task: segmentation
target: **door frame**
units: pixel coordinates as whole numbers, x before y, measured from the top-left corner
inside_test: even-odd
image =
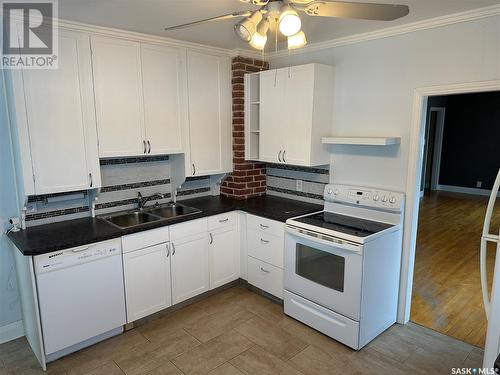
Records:
[[[409,156],[407,177],[406,194],[407,208],[405,214],[400,286],[397,323],[406,324],[410,319],[411,301],[416,244],[421,182],[425,132],[427,117],[427,107],[428,97],[444,95],[500,91],[500,80],[491,80],[489,81],[467,82],[436,86],[421,87],[414,90],[412,108],[409,147]]]
[[[445,115],[446,109],[445,107],[431,107],[429,112],[437,112],[437,116],[435,133],[434,146],[434,150],[432,158],[432,168],[431,175],[430,190],[437,190],[439,183],[439,178],[441,159],[444,130]]]

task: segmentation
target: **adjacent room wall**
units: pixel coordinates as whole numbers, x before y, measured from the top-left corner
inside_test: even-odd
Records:
[[[17,205],[16,190],[9,127],[8,117],[6,111],[6,104],[4,94],[3,80],[0,78],[0,232],[0,343],[5,340],[17,336],[16,331],[22,332],[21,316],[19,296],[17,290],[17,285],[11,245],[4,232],[11,227],[7,220],[11,217],[17,216],[18,209]]]
[[[439,180],[439,185],[486,189],[491,190],[500,166],[500,153],[498,149],[500,145],[500,92],[456,95],[446,96],[446,109]],[[476,181],[482,181],[482,186],[476,186]]]
[[[340,135],[381,136],[401,136],[403,141],[400,146],[381,147],[353,146],[331,146],[331,158],[334,174],[330,176],[331,182],[366,185],[405,191],[408,168],[410,126],[414,89],[427,86],[500,79],[500,17],[496,16],[380,39],[289,56],[284,56],[270,60],[271,68],[315,62],[336,66],[335,92],[333,101],[334,115],[331,134]]]

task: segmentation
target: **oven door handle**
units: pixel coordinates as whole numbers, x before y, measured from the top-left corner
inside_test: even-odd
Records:
[[[338,239],[327,235],[321,234],[320,237],[314,233],[303,229],[298,229],[287,226],[286,229],[287,232],[294,236],[325,245],[334,247],[338,249],[356,253],[361,254],[362,245],[355,244],[347,242],[348,241]]]

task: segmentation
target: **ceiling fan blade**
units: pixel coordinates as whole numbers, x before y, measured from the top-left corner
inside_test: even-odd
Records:
[[[215,21],[224,20],[233,18],[250,16],[253,13],[250,11],[238,11],[240,12],[235,12],[223,15],[208,18],[201,20],[196,21],[165,28],[166,31],[175,30],[190,27],[196,25],[198,25]]]
[[[318,1],[313,1],[306,4],[294,4],[294,7],[304,11],[307,14],[311,16],[331,17],[342,18],[351,18],[388,21],[396,19],[405,16],[409,13],[409,7],[406,5],[386,4],[366,3],[335,1],[326,1],[320,0]]]

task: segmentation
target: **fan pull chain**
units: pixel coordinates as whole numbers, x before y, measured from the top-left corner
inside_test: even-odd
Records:
[[[278,21],[279,20],[275,19],[275,51],[276,55],[278,51]],[[278,86],[277,85],[277,69],[275,69],[275,76],[274,87]]]

